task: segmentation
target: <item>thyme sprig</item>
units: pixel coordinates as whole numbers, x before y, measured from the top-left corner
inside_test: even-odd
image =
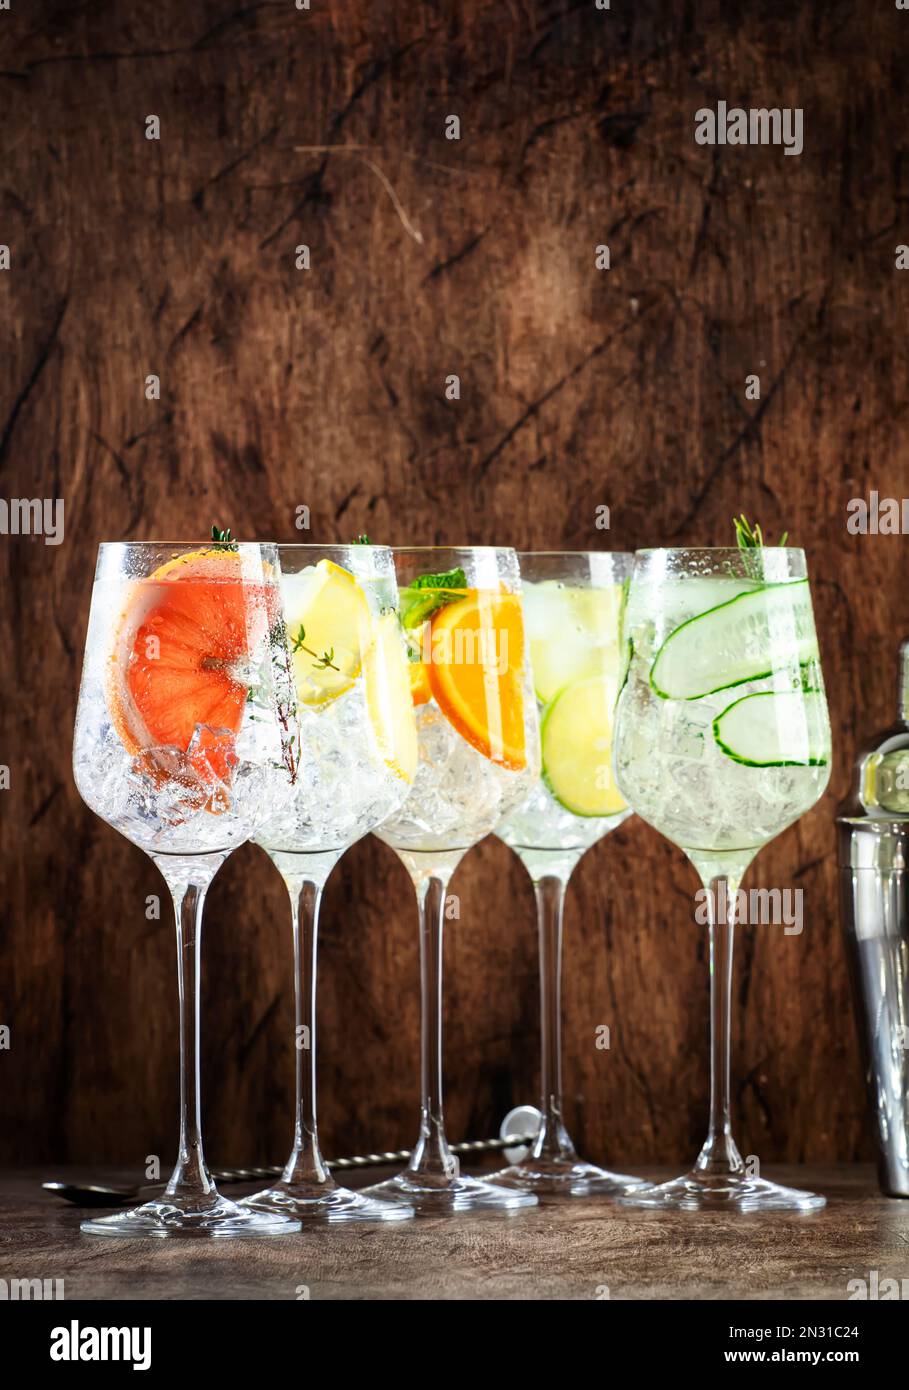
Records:
[[[301,624],[296,635],[292,637],[292,650],[294,655],[301,651],[314,658],[314,669],[321,670],[330,668],[340,673],[340,668],[334,663],[334,648],[332,647],[320,655],[314,650],[305,644],[305,627]]]

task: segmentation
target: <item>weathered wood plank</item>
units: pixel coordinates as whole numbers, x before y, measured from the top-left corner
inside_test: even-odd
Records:
[[[246,537],[296,539],[295,508],[312,508],[311,540],[510,542],[523,549],[727,542],[731,513],[745,509],[808,549],[835,730],[837,765],[825,802],[760,856],[751,881],[806,889],[807,929],[798,939],[761,931],[739,951],[736,1121],[742,1148],[768,1159],[846,1159],[868,1151],[835,894],[831,811],[845,789],[856,734],[890,717],[895,644],[909,626],[905,538],[848,536],[844,508],[852,496],[906,491],[907,278],[894,272],[894,246],[907,238],[907,14],[854,0],[733,7],[710,0],[611,7],[538,4],[247,6],[140,0],[128,7],[21,5],[0,16],[0,242],[11,246],[11,270],[0,274],[0,493],[66,498],[65,543],[0,537],[0,760],[11,765],[12,787],[0,797],[0,1011],[14,1033],[2,1067],[0,1153],[8,1158],[128,1161],[172,1153],[176,1100],[174,977],[170,926],[145,920],[145,896],[163,891],[152,865],[83,807],[71,782],[70,742],[95,549],[101,538],[198,537],[216,518]],[[692,923],[693,874],[679,853],[635,821],[592,850],[574,876],[567,911],[565,1072],[569,1119],[589,1156],[623,1162],[688,1159],[701,1141],[706,1109],[706,973],[703,935]],[[349,853],[326,895],[322,965],[322,1118],[327,1147],[347,1151],[414,1140],[417,1072],[416,923],[408,879],[387,849],[369,840]],[[205,1103],[211,1159],[276,1161],[290,1143],[290,938],[281,886],[259,852],[245,847],[225,868],[210,894],[205,947]],[[535,1098],[535,944],[530,890],[518,862],[492,841],[467,857],[455,880],[463,914],[448,936],[448,1112],[452,1137],[493,1133],[510,1104]],[[693,142],[694,110],[719,100],[805,109],[805,150],[704,148]],[[610,244],[612,270],[593,269],[597,244]],[[744,379],[760,374],[762,401],[745,401]],[[613,510],[609,537],[594,528],[600,503]],[[461,142],[444,139],[446,115],[460,115]],[[614,1031],[610,1052],[593,1047],[600,1022]],[[448,374],[461,376],[461,401],[444,400]],[[297,244],[311,247],[312,270],[295,270]],[[148,114],[161,117],[161,141],[143,138]],[[145,399],[147,374],[161,376],[161,401]]]

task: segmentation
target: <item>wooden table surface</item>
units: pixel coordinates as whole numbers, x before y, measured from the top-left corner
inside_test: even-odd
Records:
[[[299,1236],[253,1242],[105,1241],[79,1233],[80,1212],[39,1191],[37,1174],[5,1174],[0,1180],[0,1278],[64,1278],[66,1299],[294,1299],[307,1294],[312,1299],[596,1299],[607,1285],[610,1299],[846,1299],[848,1281],[876,1269],[880,1278],[909,1279],[909,1202],[882,1197],[870,1166],[779,1168],[767,1175],[827,1194],[827,1209],[813,1216],[769,1218],[639,1212],[597,1200],[570,1201],[503,1216],[436,1218],[392,1225],[309,1229]]]

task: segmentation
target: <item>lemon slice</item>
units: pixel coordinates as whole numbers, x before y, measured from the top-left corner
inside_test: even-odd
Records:
[[[324,558],[314,566],[294,575],[284,575],[282,583],[286,622],[298,699],[305,705],[316,706],[334,700],[353,686],[361,670],[363,651],[371,642],[371,618],[367,599],[357,580],[348,571]],[[331,666],[322,662],[323,653],[330,656]]]
[[[524,607],[535,690],[539,700],[546,705],[567,686],[598,674],[611,674],[618,670],[618,636],[623,587],[617,584],[596,588],[566,586],[556,580],[525,584]]]
[[[543,777],[556,800],[568,810],[577,816],[600,817],[614,815],[626,809],[626,805],[614,781],[611,766],[612,723],[618,683],[614,675],[601,675],[569,685],[556,698],[545,715],[541,730]]]
[[[410,783],[417,767],[418,747],[408,662],[396,615],[392,612],[387,612],[374,621],[374,639],[366,651],[363,662],[367,707],[381,757],[389,768],[405,782]]]

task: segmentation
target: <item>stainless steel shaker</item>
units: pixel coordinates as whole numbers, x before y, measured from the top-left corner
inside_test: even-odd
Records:
[[[837,825],[841,905],[867,1089],[877,1138],[879,1182],[885,1195],[909,1198],[909,640],[900,649],[900,721],[871,741],[858,755],[853,790],[838,810]]]

